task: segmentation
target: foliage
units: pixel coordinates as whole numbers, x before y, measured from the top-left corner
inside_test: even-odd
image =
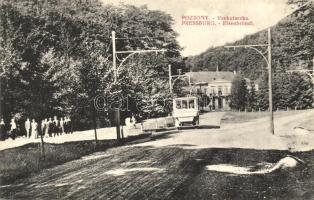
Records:
[[[297,73],[287,74],[286,72],[281,74],[277,74],[278,78],[275,79],[273,93],[274,91],[274,97],[273,99],[275,108],[282,109],[290,108],[291,109],[297,108],[298,109],[304,109],[310,107],[313,101],[313,85],[309,79],[304,75]]]
[[[236,75],[232,83],[231,89],[230,100],[230,107],[233,109],[244,111],[246,107],[247,103],[247,100],[248,92],[246,80],[240,75]]]
[[[273,110],[280,109],[295,109],[295,108],[299,109],[303,109],[308,108],[312,106],[313,98],[313,84],[310,79],[307,75],[299,73],[279,73],[279,72],[275,74],[273,85]],[[268,110],[268,86],[266,77],[263,82],[262,80],[259,85],[259,91],[257,92],[258,100],[258,106],[262,110]]]
[[[257,94],[254,81],[250,81],[249,83],[249,87],[247,99],[247,109],[251,111],[254,110],[256,111],[258,109],[257,106]]]
[[[110,112],[102,112],[95,110],[93,103],[94,98],[99,95],[105,95],[110,99],[114,99],[116,94],[124,98],[128,96],[132,97],[130,108],[122,113],[122,117],[128,116],[132,114],[144,115],[147,109],[153,116],[156,109],[155,107],[136,109],[137,105],[141,105],[148,100],[155,100],[169,96],[166,80],[167,76],[168,64],[172,65],[173,70],[184,65],[179,53],[181,49],[176,40],[177,35],[172,28],[173,20],[171,16],[160,11],[151,11],[146,6],[138,7],[127,5],[114,6],[110,5],[102,5],[98,0],[86,1],[71,0],[49,1],[40,1],[23,0],[19,1],[0,1],[0,21],[1,91],[1,114],[7,122],[16,113],[20,113],[24,116],[40,119],[54,115],[69,115],[84,128],[88,128],[93,125],[92,119],[96,117],[101,119],[108,118],[112,119]],[[133,55],[124,62],[118,70],[118,82],[113,84],[111,31],[116,31],[117,38],[116,45],[117,50],[162,49],[168,50],[163,54],[145,54]],[[118,66],[128,54],[118,54]],[[157,109],[159,113],[168,111]]]

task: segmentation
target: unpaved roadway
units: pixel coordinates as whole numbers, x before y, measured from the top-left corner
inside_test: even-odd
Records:
[[[267,119],[261,119],[246,123],[222,126],[219,130],[214,123],[208,120],[212,117],[221,117],[223,113],[209,114],[202,116],[201,122],[204,126],[199,129],[189,129],[176,133],[159,136],[155,140],[135,145],[113,148],[103,152],[99,152],[68,163],[45,170],[26,179],[19,180],[14,184],[0,186],[0,196],[4,199],[137,199],[254,199],[314,199],[313,179],[314,175],[313,147],[310,141],[313,135],[294,136],[283,134],[291,134],[288,126],[295,126],[302,123],[302,116],[313,117],[313,110],[301,115],[295,115],[278,119],[276,125],[278,135],[273,136],[268,133]],[[259,166],[266,163],[275,163],[286,155],[291,153],[305,161],[306,165],[294,170],[284,170],[275,173],[255,176],[249,175],[241,175],[211,171],[206,170],[208,165],[226,164],[234,166]],[[295,152],[300,149],[305,151]],[[289,148],[292,152],[287,152]]]

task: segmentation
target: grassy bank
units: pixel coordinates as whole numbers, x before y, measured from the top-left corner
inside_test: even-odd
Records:
[[[264,112],[266,111],[260,112],[235,112],[229,111],[231,112],[226,112],[226,114],[222,117],[221,122],[222,123],[227,123],[225,124],[232,123],[239,123],[248,122],[257,119],[270,116],[269,115],[269,112]],[[287,116],[297,114],[304,112],[306,112],[306,110],[291,110],[289,111],[278,111],[274,112],[274,117],[277,118],[275,117]]]
[[[103,151],[111,147],[115,147],[124,144],[118,143],[114,140],[104,140],[99,142],[97,148],[95,148],[95,141],[87,141],[71,142],[60,144],[45,144],[45,159],[43,160],[41,155],[40,144],[38,143],[33,143],[18,147],[1,151],[0,152],[0,185],[3,185],[12,183],[18,179],[22,178],[26,178],[32,174],[37,173],[43,169],[48,168],[70,161],[74,160],[97,151]],[[126,139],[125,142],[127,143],[139,141],[148,137],[148,135],[139,135],[141,136],[136,136]]]

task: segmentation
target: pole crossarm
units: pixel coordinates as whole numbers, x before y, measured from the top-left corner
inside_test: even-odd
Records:
[[[266,58],[263,52],[252,46],[249,46],[244,48],[249,48],[254,50],[260,54],[263,58],[267,64],[268,66],[269,62],[267,58]]]
[[[159,50],[158,49],[154,50],[145,50],[129,51],[117,51],[116,54],[117,57],[117,54],[131,53],[128,55],[122,60],[117,69],[119,69],[127,59],[136,54],[146,53],[151,52],[163,52],[167,51],[163,49]]]
[[[263,58],[267,64],[268,66],[269,62],[265,55],[264,55],[267,51],[267,49],[265,53],[264,53],[260,50],[255,47],[267,47],[270,45],[266,44],[259,44],[255,45],[240,45],[226,46],[223,47],[227,48],[249,48],[254,50],[260,54]]]
[[[266,47],[269,45],[267,44],[258,44],[256,45],[228,45],[223,47],[228,48],[242,48],[245,47],[243,48],[252,47]]]
[[[152,49],[150,50],[141,50],[127,51],[116,51],[116,54],[133,53],[140,53],[155,52],[164,52],[168,50],[162,49]]]

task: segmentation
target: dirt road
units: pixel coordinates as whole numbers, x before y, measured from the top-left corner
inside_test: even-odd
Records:
[[[253,166],[258,167],[263,164],[275,163],[290,152],[286,151],[289,142],[287,138],[280,136],[268,136],[267,126],[260,125],[264,118],[253,122],[243,123],[236,126],[228,125],[219,129],[191,129],[176,133],[161,136],[154,141],[110,149],[104,152],[99,152],[65,164],[46,170],[27,179],[19,180],[14,184],[0,186],[0,197],[7,199],[137,199],[252,199],[312,199],[314,195],[313,185],[314,175],[314,151],[298,152],[292,153],[306,162],[306,166],[293,170],[284,170],[275,173],[255,176],[249,175],[240,175],[206,170],[208,165],[227,164],[231,166]],[[300,116],[279,119],[276,125],[278,131],[280,126],[286,127],[290,123],[301,123]],[[302,144],[310,149],[314,148],[312,144]],[[313,112],[309,112],[308,116],[312,116]],[[201,118],[206,121],[207,116]]]

